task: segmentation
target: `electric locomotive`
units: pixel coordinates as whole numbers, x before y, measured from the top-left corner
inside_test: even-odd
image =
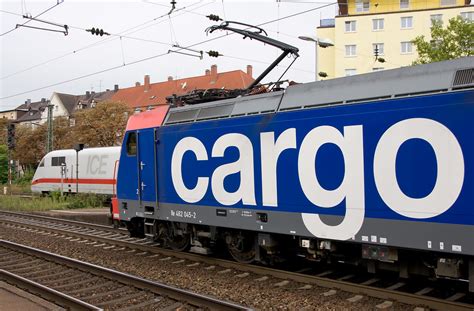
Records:
[[[171,107],[165,106],[130,117],[121,152],[115,206],[119,218],[134,236],[147,236],[171,248],[209,254],[222,243],[235,259],[242,262],[275,262],[296,254],[317,261],[339,260],[364,265],[371,273],[381,269],[397,270],[403,278],[416,274],[470,280],[470,290],[474,291],[474,144],[472,137],[474,113],[474,56],[454,60],[329,80],[274,88],[269,92],[253,95],[249,92],[233,97],[207,102],[197,95],[170,98]]]

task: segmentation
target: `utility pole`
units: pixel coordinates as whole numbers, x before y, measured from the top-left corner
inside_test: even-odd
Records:
[[[48,153],[52,151],[53,149],[53,109],[54,105],[52,105],[51,106],[50,101],[48,101],[47,110],[48,108],[47,123],[47,136],[46,153]]]

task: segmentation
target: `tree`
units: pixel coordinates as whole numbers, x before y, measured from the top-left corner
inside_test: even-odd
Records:
[[[6,145],[7,143],[7,125],[9,121],[9,120],[5,118],[1,118],[0,121],[0,145]]]
[[[412,41],[416,47],[419,56],[417,60],[415,60],[413,64],[422,64],[458,58],[466,56],[470,56],[474,55],[474,23],[459,16],[449,20],[449,22],[446,28],[443,27],[441,22],[435,22],[431,28],[431,40],[427,40],[424,36],[418,36]]]
[[[16,146],[14,152],[14,159],[19,160],[20,164],[25,172],[30,169],[34,169],[45,154],[45,148],[47,128],[46,125],[40,125],[33,129],[25,125],[21,126],[22,125],[16,127]]]
[[[121,102],[103,102],[97,104],[95,108],[82,110],[75,113],[75,124],[73,134],[76,143],[84,143],[89,147],[101,147],[116,146],[121,144],[125,130],[126,125],[128,118],[132,111],[130,107],[126,104]]]

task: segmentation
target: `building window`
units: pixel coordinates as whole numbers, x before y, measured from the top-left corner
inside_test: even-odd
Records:
[[[147,109],[147,111],[153,110],[154,107],[152,106],[148,106]]]
[[[135,114],[137,114],[141,112],[141,108],[135,108],[134,113]]]
[[[384,67],[375,67],[374,66],[373,71],[379,71],[384,70]]]
[[[413,46],[412,42],[408,41],[409,42],[401,42],[401,53],[404,54],[408,54],[412,53],[412,50]]]
[[[345,69],[345,76],[352,76],[357,74],[357,70],[355,69]]]
[[[378,54],[376,53],[378,52],[379,57],[380,55],[384,55],[384,43],[373,43],[373,47],[374,55]]]
[[[411,17],[401,17],[401,28],[404,29],[409,29],[413,27],[413,17],[409,16]]]
[[[369,12],[370,4],[369,0],[356,0],[356,12]]]
[[[472,12],[463,12],[460,14],[462,18],[471,22],[474,21],[474,11],[470,11]]]
[[[377,31],[385,29],[384,28],[384,19],[374,19],[372,20],[373,22],[373,31]]]
[[[345,56],[348,57],[352,57],[356,56],[356,45],[345,45]]]
[[[441,6],[451,6],[456,5],[456,0],[441,0],[440,3]]]
[[[345,24],[345,32],[355,32],[356,30],[356,21],[346,21]]]
[[[434,15],[430,15],[431,26],[432,26],[436,23],[438,23],[442,24],[442,14],[432,14]]]
[[[408,9],[409,7],[409,0],[400,0],[400,9]]]

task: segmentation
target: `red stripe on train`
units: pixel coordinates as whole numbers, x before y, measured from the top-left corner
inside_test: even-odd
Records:
[[[77,183],[82,184],[91,184],[110,185],[115,185],[117,180],[113,179],[83,179],[79,178],[77,182]],[[61,179],[59,178],[41,178],[33,181],[32,180],[32,185],[46,183],[61,183]],[[76,184],[76,179],[64,179],[62,180],[63,184]]]

